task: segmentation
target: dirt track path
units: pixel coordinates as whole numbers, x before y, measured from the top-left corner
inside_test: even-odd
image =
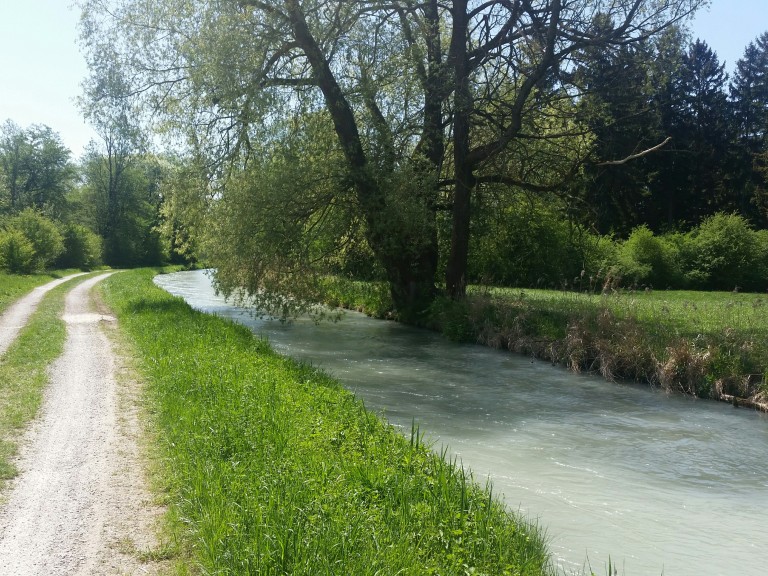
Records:
[[[35,288],[28,294],[18,300],[5,311],[0,317],[0,356],[5,352],[18,335],[19,331],[25,326],[31,315],[37,307],[45,294],[52,289],[72,278],[83,275],[85,273],[78,273],[61,278]]]
[[[153,548],[151,524],[157,511],[145,490],[137,440],[140,428],[130,384],[117,379],[120,362],[105,331],[115,318],[96,312],[90,298],[91,287],[110,274],[104,274],[87,280],[73,289],[66,297],[64,319],[67,326],[67,338],[63,355],[50,366],[50,382],[40,416],[33,424],[22,446],[19,467],[21,473],[14,483],[6,505],[0,508],[0,574],[17,576],[36,575],[151,574],[157,568],[137,562],[135,550]]]

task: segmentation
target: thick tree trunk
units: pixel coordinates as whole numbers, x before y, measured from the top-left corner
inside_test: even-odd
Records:
[[[315,80],[322,93],[349,168],[359,204],[367,224],[367,239],[371,248],[385,268],[390,285],[392,297],[398,313],[404,320],[415,321],[426,309],[434,298],[436,292],[434,282],[437,264],[437,242],[434,218],[427,238],[414,239],[409,237],[410,232],[398,225],[396,213],[387,203],[386,191],[378,181],[366,155],[352,109],[334,75],[329,62],[309,29],[300,4],[297,0],[285,0],[296,41],[304,52],[312,68]],[[434,214],[434,198],[415,198],[416,202],[427,202],[421,207]]]
[[[423,250],[417,258],[409,257],[397,259],[392,257],[386,267],[390,287],[390,291],[399,320],[409,323],[419,323],[428,310],[437,293],[434,282],[436,271],[437,252],[435,248],[434,255],[428,250]]]
[[[471,193],[474,186],[473,170],[469,160],[470,146],[470,117],[472,106],[472,97],[469,85],[467,51],[467,0],[458,0],[453,3],[453,28],[450,52],[453,62],[455,88],[453,129],[454,135],[454,162],[455,182],[453,204],[451,245],[446,274],[446,286],[448,294],[453,300],[463,299],[466,294],[467,271],[468,261]]]

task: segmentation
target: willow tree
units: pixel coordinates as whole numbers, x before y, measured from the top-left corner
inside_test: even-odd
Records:
[[[369,248],[386,273],[396,307],[403,314],[419,313],[434,297],[438,265],[437,210],[451,211],[451,241],[445,257],[447,293],[457,299],[465,293],[472,195],[487,183],[523,186],[532,189],[555,189],[584,158],[579,158],[554,182],[506,161],[508,150],[542,138],[583,138],[583,132],[565,120],[561,131],[536,132],[537,118],[553,124],[546,111],[566,109],[561,103],[582,97],[572,73],[585,50],[609,50],[639,41],[690,15],[705,0],[387,0],[83,0],[83,39],[95,62],[102,51],[125,70],[152,111],[151,118],[164,128],[173,127],[209,161],[211,182],[224,188],[212,196],[219,202],[232,175],[242,191],[242,175],[271,142],[281,147],[308,114],[326,117],[325,139],[330,143],[343,171],[344,202],[353,204]],[[256,292],[267,280],[312,263],[294,260],[303,250],[290,250],[252,268],[253,277],[231,277],[219,270],[219,284],[227,291],[241,284]],[[299,217],[296,233],[322,226],[322,204]],[[266,223],[253,215],[254,236],[271,239],[257,229]],[[261,193],[258,202],[269,203],[269,195]],[[293,168],[300,171],[303,159],[297,158]],[[242,251],[243,262],[255,255]],[[282,285],[290,296],[289,282]]]

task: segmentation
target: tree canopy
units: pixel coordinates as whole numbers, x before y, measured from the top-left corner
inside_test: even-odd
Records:
[[[75,166],[70,159],[71,153],[62,143],[59,135],[48,126],[40,125],[33,125],[27,128],[20,127],[10,119],[0,126],[0,213],[5,212],[14,214],[28,208],[47,211],[54,216],[60,216],[64,209],[65,196],[74,186],[77,174]]]
[[[122,96],[141,100],[143,118],[168,136],[188,143],[189,153],[207,166],[208,194],[222,228],[250,231],[249,249],[219,269],[218,284],[227,293],[245,285],[256,295],[267,279],[287,296],[302,296],[291,288],[298,269],[305,279],[328,268],[329,258],[318,242],[337,251],[354,241],[366,244],[389,282],[400,314],[417,314],[433,299],[441,268],[448,294],[459,299],[465,292],[473,199],[487,186],[512,185],[531,190],[557,190],[576,175],[591,152],[586,128],[578,122],[576,105],[589,90],[576,72],[583,61],[599,53],[612,54],[649,41],[671,25],[688,17],[704,2],[697,0],[586,0],[410,1],[250,0],[205,2],[201,0],[83,0],[83,41],[89,52],[94,85],[107,87],[113,70],[130,81]],[[329,167],[313,163],[299,146],[309,138],[319,141]],[[276,251],[271,248],[288,232],[295,237],[293,249]],[[250,198],[259,208],[245,212],[235,208]],[[242,266],[257,253],[261,266]],[[282,186],[271,186],[278,169]]]

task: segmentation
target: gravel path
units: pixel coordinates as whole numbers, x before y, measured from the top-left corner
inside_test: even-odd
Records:
[[[35,288],[27,295],[18,300],[5,311],[0,317],[0,356],[5,352],[18,335],[19,331],[27,322],[29,318],[39,304],[45,294],[52,289],[72,278],[83,275],[85,273],[78,273],[61,278]]]
[[[137,393],[132,385],[117,376],[122,370],[111,340],[105,332],[115,320],[111,316],[97,312],[89,297],[92,287],[110,274],[104,274],[84,281],[66,296],[64,320],[67,326],[67,338],[63,354],[49,369],[50,381],[40,416],[32,425],[23,443],[18,467],[22,472],[13,484],[7,503],[0,511],[0,574],[17,576],[36,575],[153,574],[159,567],[138,563],[136,550],[153,548],[151,525],[158,512],[145,489],[137,440],[140,430],[136,404]]]

